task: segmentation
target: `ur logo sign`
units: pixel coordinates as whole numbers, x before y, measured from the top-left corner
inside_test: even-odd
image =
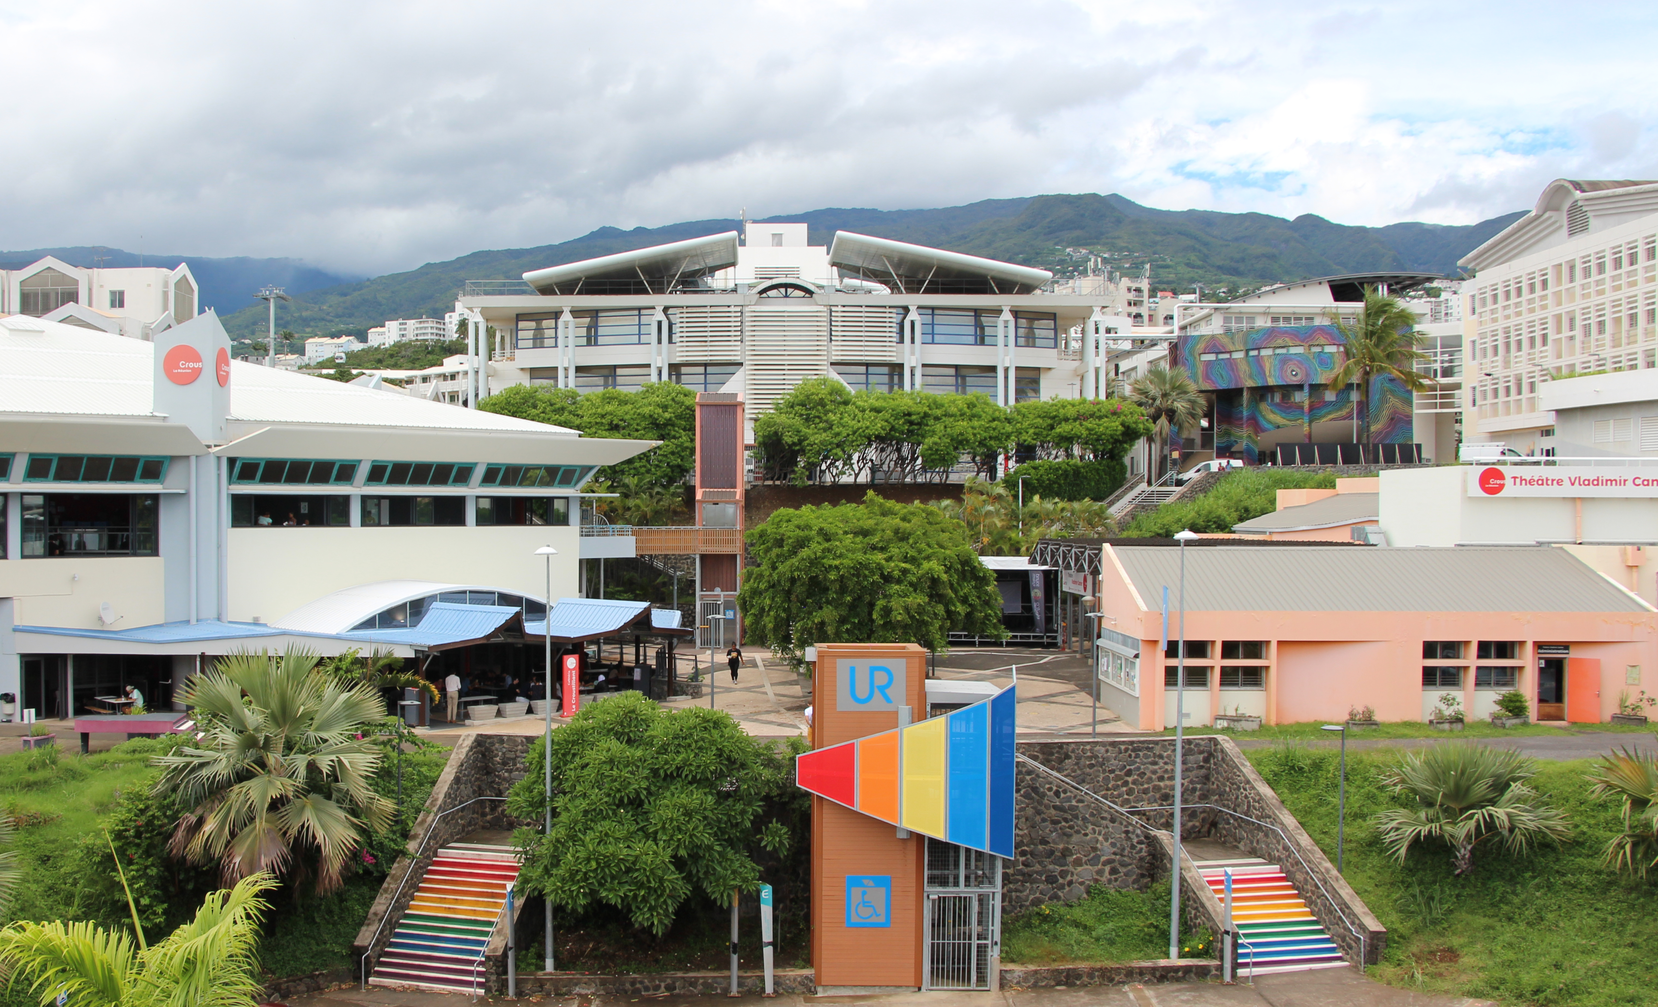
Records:
[[[192,347],[186,344],[179,344],[166,351],[163,361],[164,372],[169,380],[176,384],[183,385],[191,384],[201,375],[204,365],[200,354]]]
[[[216,374],[218,383],[222,387],[227,386],[230,376],[230,359],[227,349],[220,347],[217,352],[216,359]]]
[[[1479,487],[1485,494],[1494,496],[1502,493],[1506,485],[1506,477],[1503,471],[1494,467],[1488,467],[1479,474]]]

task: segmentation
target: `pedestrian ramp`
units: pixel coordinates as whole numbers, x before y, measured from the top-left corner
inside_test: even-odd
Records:
[[[484,953],[519,871],[518,857],[510,846],[461,842],[440,849],[430,865],[368,981],[371,986],[408,987],[455,992],[473,992],[485,989]]]
[[[1199,861],[1198,870],[1218,900],[1225,901],[1225,874],[1230,870],[1233,882],[1233,925],[1238,934],[1237,969],[1239,977],[1274,973],[1343,967],[1347,966],[1340,950],[1278,865],[1257,858]]]

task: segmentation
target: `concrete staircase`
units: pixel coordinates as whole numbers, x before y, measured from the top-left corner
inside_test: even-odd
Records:
[[[510,846],[461,842],[439,850],[368,980],[370,985],[417,988],[453,992],[483,992],[485,984],[483,954],[503,910],[508,892],[519,872],[518,856]]]
[[[1238,933],[1238,975],[1242,977],[1272,973],[1343,967],[1347,964],[1339,949],[1277,865],[1255,857],[1200,862],[1198,870],[1217,898],[1224,903],[1224,873],[1230,869],[1233,877],[1233,924]]]

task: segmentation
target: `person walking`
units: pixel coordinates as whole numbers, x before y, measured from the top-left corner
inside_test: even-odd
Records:
[[[444,680],[446,695],[447,722],[456,723],[457,710],[462,688],[461,678],[452,671]]]
[[[731,676],[731,681],[735,684],[738,680],[739,668],[743,658],[741,650],[733,643],[728,649],[726,656]]]

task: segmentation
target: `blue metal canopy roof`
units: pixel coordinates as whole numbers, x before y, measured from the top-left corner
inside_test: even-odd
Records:
[[[399,644],[416,648],[437,649],[486,639],[521,614],[517,607],[478,606],[439,602],[431,605],[417,626],[404,628],[354,631],[336,634],[340,639],[357,640],[370,644]]]

